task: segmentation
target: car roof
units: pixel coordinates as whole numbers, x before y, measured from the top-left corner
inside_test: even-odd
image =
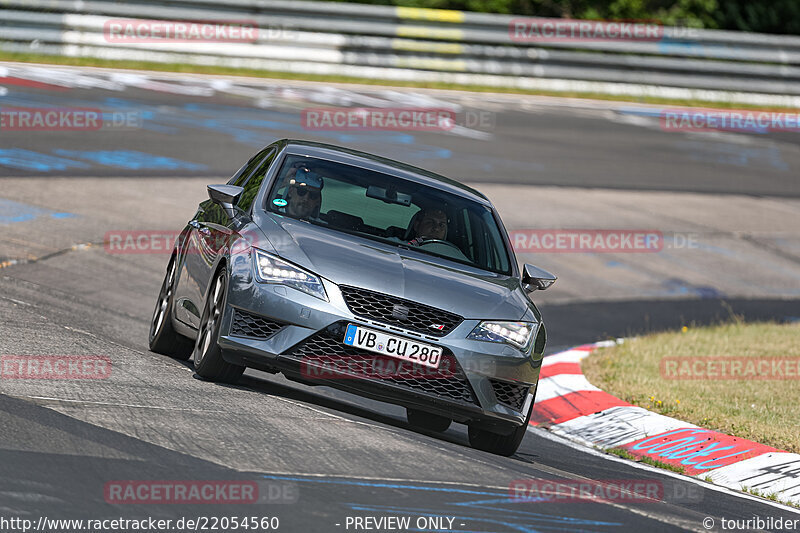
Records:
[[[459,182],[435,173],[410,165],[380,156],[335,145],[311,141],[292,139],[283,139],[277,143],[285,144],[286,152],[296,155],[305,155],[339,162],[395,176],[443,190],[475,201],[488,206],[493,204],[480,192]]]

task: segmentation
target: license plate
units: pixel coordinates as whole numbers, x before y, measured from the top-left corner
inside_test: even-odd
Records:
[[[438,368],[441,358],[442,349],[428,344],[420,343],[372,329],[350,324],[346,330],[344,344],[430,367]]]

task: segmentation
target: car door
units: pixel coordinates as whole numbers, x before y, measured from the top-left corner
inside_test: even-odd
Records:
[[[197,212],[189,223],[189,230],[184,248],[184,259],[176,292],[176,306],[175,315],[177,319],[195,329],[199,327],[206,291],[218,257],[235,237],[241,227],[249,220],[249,216],[241,209],[237,207],[233,218],[229,217],[222,207],[209,199],[199,204]],[[229,180],[229,184],[243,186],[247,193],[249,178],[274,159],[276,148],[271,146],[258,153]],[[246,196],[243,192],[239,202]]]

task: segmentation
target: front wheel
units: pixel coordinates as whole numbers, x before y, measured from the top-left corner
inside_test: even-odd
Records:
[[[531,405],[524,424],[516,428],[509,435],[502,435],[485,430],[476,428],[469,426],[468,431],[468,436],[470,444],[473,448],[504,456],[510,456],[514,454],[521,444],[527,430],[533,409],[533,405]]]
[[[226,303],[227,283],[227,275],[226,270],[223,266],[215,277],[207,296],[193,353],[195,371],[201,377],[212,381],[230,383],[237,381],[244,371],[245,367],[229,363],[224,360],[218,343],[223,311]]]
[[[169,356],[179,360],[188,360],[192,352],[192,344],[191,340],[177,333],[174,328],[171,320],[174,301],[174,291],[177,268],[177,256],[173,256],[168,265],[167,270],[152,317],[149,334],[149,349],[154,352]]]

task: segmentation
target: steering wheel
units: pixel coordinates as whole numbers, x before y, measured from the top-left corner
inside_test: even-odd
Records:
[[[463,252],[458,246],[451,242],[445,240],[435,239],[423,239],[417,246],[422,246],[428,244],[443,244],[448,245],[456,249],[459,253],[463,254]]]

